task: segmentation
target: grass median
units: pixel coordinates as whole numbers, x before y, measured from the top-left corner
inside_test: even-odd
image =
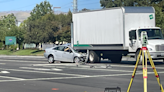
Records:
[[[14,51],[8,50],[0,50],[0,55],[13,55],[26,56],[43,56],[44,52],[43,50],[29,49],[25,49],[23,50]]]

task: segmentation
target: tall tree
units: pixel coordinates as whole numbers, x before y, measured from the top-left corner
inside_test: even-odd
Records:
[[[25,28],[27,32],[26,31],[25,38],[25,42],[30,43],[37,43],[37,44],[41,42],[49,42],[52,37],[52,36],[54,33],[54,31],[56,27],[56,23],[52,22],[55,18],[55,17],[52,10],[52,5],[47,1],[43,1],[45,2],[41,2],[41,3],[36,5],[30,14],[32,15],[28,18],[29,19],[25,21],[21,26]]]
[[[41,3],[36,5],[30,14],[32,15],[29,17],[29,20],[33,21],[39,19],[43,16],[50,13],[53,13],[52,6],[48,1],[43,1],[45,2],[41,2]]]
[[[27,27],[25,38],[25,42],[30,43],[35,43],[37,44],[43,42],[52,42],[54,41],[54,37],[55,31],[56,33],[59,28],[58,29],[58,24],[59,26],[58,22],[54,21],[54,14],[46,14],[46,15],[37,20],[33,21],[28,21],[27,24],[26,29]]]
[[[151,6],[153,4],[157,4],[161,2],[163,0],[100,0],[101,6],[101,7],[106,8],[114,7],[127,6]]]
[[[16,18],[13,13],[11,14],[6,15],[8,16],[2,16],[0,22],[0,27],[3,27],[10,28],[14,26],[16,26],[17,19]]]
[[[0,19],[0,41],[5,41],[5,37],[7,34],[7,33],[9,30],[10,29],[16,26],[17,19],[16,18],[14,15],[15,14],[9,14],[6,16],[2,16]]]

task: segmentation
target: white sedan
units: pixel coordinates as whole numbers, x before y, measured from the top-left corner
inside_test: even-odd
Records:
[[[48,62],[50,63],[54,63],[54,61],[58,61],[71,62],[80,62],[80,61],[84,62],[86,58],[86,54],[80,53],[79,53],[69,46],[64,46],[60,45],[60,46],[53,47],[51,48],[45,49],[44,57],[47,58],[48,58]]]

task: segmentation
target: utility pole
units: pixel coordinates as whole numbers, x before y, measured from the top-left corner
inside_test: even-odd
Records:
[[[73,0],[73,11],[74,13],[78,11],[77,6],[77,0]]]

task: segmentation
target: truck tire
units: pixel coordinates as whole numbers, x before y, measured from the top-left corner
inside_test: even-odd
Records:
[[[111,56],[109,59],[112,61],[110,62],[116,63],[120,63],[122,59],[122,55],[113,55],[115,56]]]
[[[100,56],[94,51],[90,51],[89,54],[89,62],[92,63],[99,63],[100,61]]]

